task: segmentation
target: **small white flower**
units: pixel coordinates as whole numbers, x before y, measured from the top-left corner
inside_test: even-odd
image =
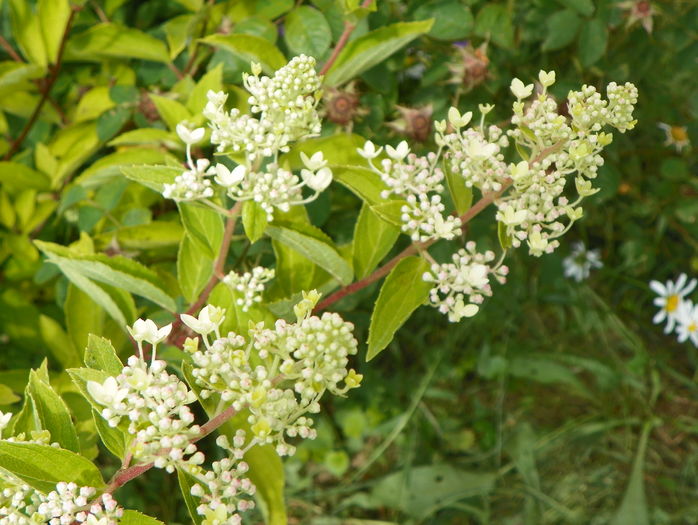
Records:
[[[685,342],[689,337],[694,346],[698,346],[698,306],[687,300],[681,303],[677,311],[676,318],[677,324],[676,331],[678,335],[678,342]]]
[[[463,317],[468,318],[472,317],[477,314],[479,310],[479,306],[471,303],[466,305],[463,300],[459,298],[453,307],[452,311],[449,312],[448,317],[450,322],[459,322]]]
[[[497,150],[498,146],[496,144],[488,143],[483,142],[478,140],[473,140],[468,143],[466,149],[466,153],[471,157],[475,159],[483,159],[488,158],[495,154]]]
[[[510,177],[516,182],[526,177],[529,173],[529,165],[527,161],[522,161],[517,164],[509,164]]]
[[[159,329],[155,323],[150,319],[144,320],[139,318],[133,325],[132,327],[127,327],[127,329],[135,341],[140,342],[145,341],[155,345],[157,345],[168,337],[172,328],[172,324],[166,325]]]
[[[546,88],[554,84],[556,80],[556,75],[555,71],[546,72],[541,70],[538,77],[541,84]]]
[[[96,402],[106,406],[112,406],[119,403],[125,398],[128,393],[127,389],[120,389],[116,377],[108,377],[103,384],[95,381],[88,381],[86,387],[89,394]]]
[[[363,148],[357,148],[357,152],[364,158],[368,160],[375,158],[382,152],[383,148],[379,147],[377,150],[374,144],[369,140],[367,140]]]
[[[534,85],[532,84],[524,85],[522,81],[518,78],[514,78],[511,83],[510,88],[512,92],[517,98],[519,100],[526,98],[532,94]]]
[[[393,160],[399,161],[405,158],[409,154],[410,150],[407,142],[403,140],[399,143],[396,149],[389,145],[386,146],[386,152]]]
[[[530,249],[530,253],[535,256],[540,256],[545,252],[549,245],[549,241],[545,238],[542,235],[539,231],[533,231],[528,237],[527,243],[528,243]]]
[[[327,161],[324,157],[322,152],[318,151],[309,158],[304,152],[301,152],[300,155],[302,161],[308,170],[316,171],[327,166]]]
[[[494,109],[495,105],[491,104],[479,104],[478,107],[479,110],[483,116],[488,114],[489,113]]]
[[[317,192],[320,192],[326,189],[332,181],[332,171],[327,167],[323,167],[315,173],[306,169],[301,170],[301,176],[308,187]]]
[[[469,123],[472,118],[472,112],[470,111],[462,115],[459,112],[456,107],[451,107],[448,112],[448,118],[450,123],[456,128],[460,128],[465,126]]]
[[[514,207],[510,206],[507,206],[502,213],[501,220],[505,225],[510,226],[516,226],[524,222],[528,215],[528,210],[520,210],[516,211]]]
[[[684,147],[690,147],[690,141],[686,127],[666,124],[661,122],[657,126],[665,132],[665,139],[664,146],[674,146],[677,151],[681,152]]]
[[[2,436],[2,431],[9,423],[10,419],[11,419],[13,414],[11,412],[5,413],[4,413],[0,411],[0,436]]]
[[[188,145],[192,145],[197,143],[201,141],[204,137],[205,133],[205,129],[203,127],[194,129],[193,130],[188,127],[186,123],[182,122],[176,125],[176,131],[181,140]]]
[[[185,324],[195,332],[201,335],[206,335],[218,329],[218,328],[225,318],[223,309],[210,305],[208,305],[200,311],[198,319],[188,314],[181,314],[180,317]]]
[[[650,281],[650,287],[659,297],[654,298],[654,304],[661,308],[653,318],[653,323],[657,324],[666,320],[667,324],[665,329],[665,333],[669,333],[674,329],[679,308],[685,297],[695,289],[698,282],[695,278],[687,282],[687,274],[681,273],[675,283],[669,279],[664,285],[656,280]]]
[[[589,277],[591,269],[603,267],[603,265],[600,259],[600,255],[598,250],[587,250],[583,242],[578,242],[573,245],[571,254],[563,260],[564,274],[566,277],[571,278],[578,282],[582,281]]]
[[[215,182],[226,188],[230,188],[237,185],[242,182],[247,174],[247,168],[243,165],[236,166],[232,171],[222,164],[216,164],[215,169],[216,176],[214,178]]]

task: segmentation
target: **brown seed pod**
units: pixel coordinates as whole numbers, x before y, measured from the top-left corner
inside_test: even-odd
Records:
[[[360,100],[354,84],[351,83],[343,89],[331,88],[326,89],[323,97],[324,101],[324,113],[327,119],[336,124],[343,126],[350,125],[357,117],[368,113],[365,109],[360,107]]]
[[[420,108],[411,108],[400,106],[395,106],[401,114],[399,118],[387,124],[390,128],[401,134],[405,135],[411,139],[420,142],[426,142],[431,134],[433,122],[432,118],[433,108],[431,104]]]

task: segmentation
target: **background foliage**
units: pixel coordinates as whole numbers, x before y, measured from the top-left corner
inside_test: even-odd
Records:
[[[633,2],[577,0],[529,0],[521,2],[379,0],[370,12],[353,0],[205,2],[201,0],[91,1],[70,5],[66,2],[9,0],[0,3],[0,197],[0,409],[17,411],[28,376],[47,356],[52,383],[77,417],[81,449],[98,458],[107,476],[119,466],[110,454],[98,448],[93,419],[62,370],[79,365],[89,332],[108,337],[123,356],[132,350],[114,315],[129,323],[144,312],[168,322],[167,310],[193,301],[207,281],[216,246],[215,235],[199,239],[196,225],[180,223],[175,206],[120,174],[123,167],[135,164],[180,164],[181,147],[172,129],[182,119],[198,120],[207,90],[224,88],[245,107],[239,83],[252,58],[268,72],[300,52],[326,61],[348,22],[356,25],[347,48],[369,68],[340,58],[326,79],[324,136],[347,130],[375,141],[422,140],[429,149],[429,120],[443,117],[452,103],[465,110],[493,100],[505,119],[511,77],[534,78],[539,69],[558,71],[553,93],[561,97],[580,83],[634,82],[639,88],[638,127],[609,147],[599,193],[558,253],[537,260],[515,253],[510,278],[474,319],[453,326],[432,309],[420,309],[382,354],[367,365],[363,348],[358,365],[365,382],[349,399],[331,401],[318,422],[319,435],[286,464],[289,521],[319,525],[347,523],[658,524],[698,523],[698,409],[695,349],[675,342],[650,323],[653,312],[647,281],[698,271],[698,209],[695,150],[667,147],[658,122],[687,127],[688,139],[698,140],[698,6],[677,0],[648,4],[655,12],[651,34],[639,23],[629,25]],[[142,261],[169,293],[152,288],[144,301],[92,280],[92,297],[103,297],[98,305],[64,276],[81,263],[66,261],[38,241],[69,245],[94,272],[115,253]],[[172,524],[189,520],[172,477],[152,471],[119,491],[117,499]],[[312,223],[325,229],[339,246],[351,239],[361,201],[338,184],[307,208]],[[601,251],[604,267],[581,285],[564,279],[561,261],[574,237]],[[358,327],[358,340],[366,342],[368,321],[378,289],[374,285],[336,305]],[[273,248],[268,237],[251,245],[236,235],[229,261],[270,261]],[[486,245],[497,238],[484,219],[471,224],[470,236]],[[347,138],[347,155],[362,141]],[[178,250],[189,250],[198,257],[178,257]],[[295,290],[272,290],[280,299]],[[61,269],[45,260],[47,256],[64,263]],[[153,275],[139,275],[141,288]]]

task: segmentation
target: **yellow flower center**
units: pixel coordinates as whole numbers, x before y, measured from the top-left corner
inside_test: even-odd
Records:
[[[679,296],[677,295],[671,295],[667,297],[666,304],[665,308],[667,312],[673,312],[678,308],[679,302]]]
[[[694,331],[698,330],[698,325],[695,324],[697,323],[691,323],[688,327],[688,331],[690,332],[694,332]]]
[[[671,126],[670,132],[672,139],[677,142],[683,142],[687,140],[688,136],[687,131],[685,127],[675,126]]]

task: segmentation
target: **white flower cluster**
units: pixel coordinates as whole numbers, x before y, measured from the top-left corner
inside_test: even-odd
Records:
[[[589,277],[591,269],[601,268],[603,264],[600,259],[600,255],[599,250],[588,250],[582,241],[573,244],[571,254],[563,260],[564,274],[565,276],[573,279],[579,283]]]
[[[227,452],[229,456],[217,461],[213,462],[211,470],[207,472],[199,471],[189,471],[199,482],[191,487],[191,494],[200,499],[201,504],[197,506],[197,513],[205,518],[205,523],[238,525],[242,522],[238,512],[243,512],[254,507],[254,501],[241,497],[254,495],[256,489],[249,479],[244,477],[249,468],[245,461],[240,461],[244,454],[245,432],[239,429],[233,439],[234,445],[230,444],[228,438],[223,434],[216,439],[216,444]]]
[[[659,296],[654,299],[654,304],[660,308],[652,320],[655,324],[666,322],[664,333],[676,332],[679,343],[690,339],[694,346],[698,346],[698,305],[686,297],[695,290],[698,280],[694,278],[689,281],[686,274],[682,273],[675,282],[670,280],[663,284],[655,280],[650,282],[650,288]]]
[[[205,348],[199,349],[198,340],[189,339],[183,348],[191,354],[194,367],[193,374],[202,389],[202,397],[219,394],[222,402],[228,403],[238,410],[247,408],[250,413],[248,420],[252,430],[254,443],[275,444],[279,455],[291,455],[296,449],[285,442],[285,436],[309,438],[315,437],[311,419],[303,414],[320,412],[318,401],[326,390],[339,395],[359,385],[361,377],[352,370],[347,371],[348,355],[357,353],[357,343],[352,334],[353,326],[334,313],[325,313],[320,317],[309,315],[320,296],[312,291],[296,307],[297,323],[288,323],[279,319],[271,330],[261,323],[249,329],[249,343],[240,335],[230,332],[226,338],[216,333],[216,339],[211,342],[207,336],[212,331],[196,330],[194,322],[188,325],[202,335]]]
[[[357,150],[359,154],[368,160],[371,167],[389,188],[381,193],[382,198],[387,199],[393,194],[405,199],[406,203],[401,207],[402,231],[410,235],[413,241],[424,241],[441,238],[451,240],[457,235],[461,224],[459,218],[450,216],[444,218],[445,206],[442,201],[440,193],[444,191],[443,183],[444,175],[443,171],[437,167],[438,155],[431,153],[425,157],[418,157],[409,151],[407,141],[403,141],[395,148],[386,145],[386,152],[390,158],[381,160],[379,168],[374,165],[373,159],[381,153],[382,148],[376,149],[371,141],[367,141],[362,149]]]
[[[495,258],[494,252],[488,250],[483,254],[477,252],[476,245],[473,241],[469,241],[464,249],[458,250],[452,257],[452,263],[433,264],[429,272],[425,272],[423,276],[424,281],[435,284],[430,293],[430,303],[441,312],[448,315],[449,321],[457,322],[466,317],[473,317],[479,310],[479,306],[483,301],[485,296],[491,296],[490,274],[501,284],[505,283],[509,268],[503,265],[493,266],[489,265]]]
[[[261,267],[254,267],[252,271],[241,274],[232,271],[223,278],[223,282],[231,288],[236,295],[236,304],[241,307],[242,311],[246,312],[255,304],[261,302],[265,283],[274,278],[274,270]]]
[[[107,493],[101,495],[97,501],[90,503],[97,491],[91,487],[79,487],[74,483],[61,482],[56,485],[56,489],[47,495],[41,497],[42,502],[38,505],[38,514],[43,518],[44,522],[50,525],[70,525],[74,523],[83,523],[87,525],[116,525],[123,512],[111,495]]]
[[[61,525],[71,525],[75,523],[91,525],[116,525],[123,512],[111,495],[106,492],[93,502],[96,491],[93,487],[79,487],[74,483],[58,482],[54,491],[47,494],[38,491],[6,472],[0,472],[0,522],[4,525],[34,525],[38,524]]]
[[[267,214],[267,220],[272,221],[274,208],[287,212],[291,206],[310,202],[332,182],[332,173],[320,151],[309,157],[301,153],[304,166],[299,176],[280,166],[278,160],[279,153],[289,152],[289,143],[318,135],[321,129],[321,122],[316,107],[320,98],[321,81],[315,71],[315,62],[313,58],[302,55],[294,58],[271,77],[260,76],[261,68],[257,63],[252,65],[253,75],[245,74],[242,82],[250,94],[249,101],[253,115],[243,114],[236,107],[226,112],[227,95],[222,92],[207,92],[208,102],[202,114],[210,121],[211,141],[222,154],[243,155],[245,160],[232,169],[220,163],[211,166],[207,159],[191,160],[191,146],[205,138],[205,128],[191,130],[185,122],[177,125],[177,133],[187,146],[187,170],[177,177],[173,184],[165,184],[163,193],[165,197],[181,201],[207,199],[214,195],[214,187],[206,176],[213,176],[213,181],[222,188],[229,197],[237,201],[254,200]],[[304,199],[302,189],[306,186],[315,193]]]

